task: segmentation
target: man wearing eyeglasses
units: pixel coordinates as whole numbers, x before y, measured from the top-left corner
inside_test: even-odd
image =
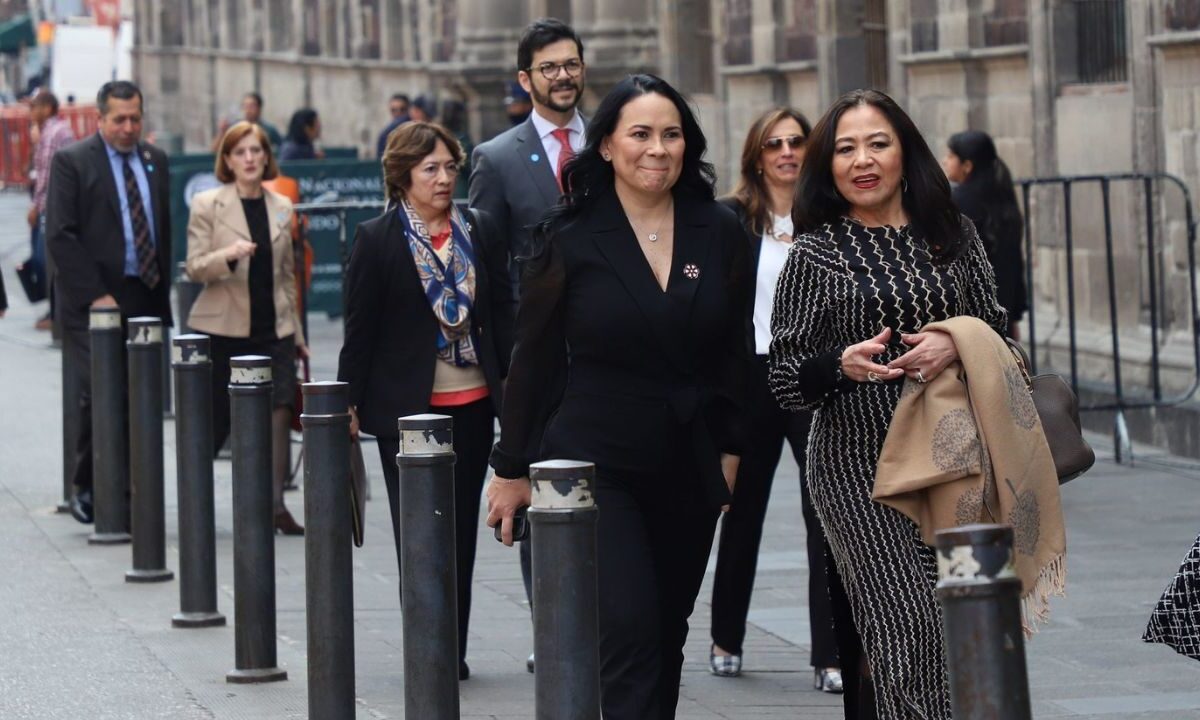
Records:
[[[521,258],[530,255],[533,228],[548,208],[557,203],[561,195],[560,179],[563,167],[585,144],[586,123],[576,108],[585,88],[585,69],[582,42],[573,28],[555,18],[544,18],[535,21],[524,30],[518,46],[517,80],[532,100],[533,110],[528,119],[474,149],[469,187],[469,206],[487,211],[508,234],[509,264],[514,288],[519,288]],[[520,550],[521,568],[527,597],[532,605],[532,588],[529,541],[522,541]],[[566,372],[563,367],[563,378],[548,378],[548,388],[561,387]],[[534,655],[529,655],[526,669],[534,671]]]
[[[518,46],[518,82],[531,98],[533,109],[529,119],[475,148],[469,187],[469,205],[489,212],[509,234],[510,266],[516,288],[519,278],[518,259],[529,254],[533,226],[548,208],[557,203],[561,193],[559,181],[563,167],[585,143],[585,123],[577,108],[585,88],[585,69],[582,43],[573,29],[557,19],[543,18],[534,22],[524,30]]]

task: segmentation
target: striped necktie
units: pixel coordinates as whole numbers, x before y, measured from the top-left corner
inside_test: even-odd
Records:
[[[131,222],[139,276],[148,288],[154,289],[160,281],[160,275],[155,248],[151,240],[149,225],[137,180],[130,163],[130,153],[122,153],[123,163],[123,173]]]

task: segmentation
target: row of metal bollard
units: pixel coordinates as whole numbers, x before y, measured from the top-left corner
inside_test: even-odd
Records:
[[[95,479],[93,544],[132,543],[133,567],[125,574],[128,582],[170,581],[175,574],[166,567],[163,434],[162,324],[158,318],[130,318],[127,342],[117,308],[95,308],[91,315]],[[401,512],[406,716],[427,718],[459,718],[453,471],[455,459],[451,418],[434,414],[400,418]],[[591,493],[594,470],[590,464],[555,461],[533,466],[534,506],[528,515],[534,528],[535,649],[540,660],[536,684],[538,718],[599,719],[599,678],[595,551],[596,508]],[[309,717],[340,718],[353,716],[355,703],[348,392],[345,382],[316,382],[303,385],[306,587]],[[274,548],[270,475],[271,362],[268,357],[246,356],[231,360],[231,427],[233,487],[235,668],[225,677],[231,683],[257,683],[287,679],[277,664]],[[175,388],[180,585],[180,611],[172,617],[173,627],[199,628],[225,625],[217,603],[210,346],[207,335],[184,334],[173,339],[170,356]]]
[[[91,313],[95,487],[95,529],[90,544],[132,543],[132,568],[125,574],[128,582],[159,582],[175,577],[166,566],[164,506],[162,327],[158,318],[130,318],[126,349],[119,310],[99,307]],[[540,720],[600,720],[594,466],[561,459],[532,465],[532,539],[536,717]],[[417,415],[399,419],[400,511],[405,697],[405,717],[456,720],[459,716],[452,420],[444,415]],[[345,718],[355,714],[355,692],[348,387],[344,382],[316,382],[303,385],[303,415],[308,701],[310,719]],[[954,712],[958,720],[1027,720],[1030,710],[1020,609],[1020,581],[1013,570],[1012,531],[1007,527],[978,525],[938,533],[939,599],[942,603]],[[232,359],[230,385],[233,488],[235,667],[225,678],[234,684],[286,680],[277,662],[274,545],[270,424],[272,384],[270,357],[246,356]],[[180,611],[171,620],[177,628],[224,626],[225,618],[217,609],[215,526],[212,454],[211,362],[208,336],[187,334],[174,338],[171,355],[175,389],[180,583]],[[128,352],[128,376],[121,375],[123,349]],[[128,402],[129,426],[121,421]]]

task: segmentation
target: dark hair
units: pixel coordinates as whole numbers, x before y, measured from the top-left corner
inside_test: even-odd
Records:
[[[439,140],[445,144],[455,162],[461,167],[465,158],[465,154],[460,142],[444,127],[434,122],[412,121],[400,126],[389,134],[381,160],[386,197],[387,201],[397,203],[404,198],[412,183],[411,172],[424,158],[433,153]]]
[[[318,112],[311,108],[301,108],[292,114],[289,124],[286,139],[294,144],[309,145],[311,141],[305,132],[306,129],[314,125],[318,117]]]
[[[792,119],[799,124],[806,137],[812,133],[812,126],[803,113],[791,107],[780,107],[765,112],[756,119],[747,133],[741,157],[740,176],[731,197],[742,207],[746,217],[751,221],[750,230],[759,236],[770,223],[767,183],[757,167],[764,151],[763,144],[772,128],[783,119]]]
[[[672,192],[710,201],[714,198],[715,172],[712,164],[703,160],[707,147],[707,142],[693,112],[684,97],[665,80],[651,74],[634,74],[622,80],[604,97],[588,125],[587,144],[567,164],[562,172],[563,195],[558,204],[549,210],[538,225],[536,235],[548,235],[576,216],[604,192],[611,191],[615,180],[612,165],[601,157],[601,143],[615,132],[622,110],[629,102],[643,95],[657,94],[671,101],[679,112],[685,145],[681,173]]]
[[[987,219],[989,227],[978,227],[981,238],[989,244],[1002,234],[1002,228],[1020,227],[1022,221],[1011,174],[1008,167],[998,155],[993,139],[985,131],[969,130],[953,134],[947,142],[948,149],[963,161],[971,161],[973,168],[962,184],[962,188],[987,208]]]
[[[243,98],[249,98],[253,99],[256,103],[260,110],[263,108],[263,98],[258,92],[252,91],[244,94]]]
[[[59,108],[59,102],[57,98],[53,93],[46,90],[42,90],[33,96],[31,102],[31,106],[49,106],[52,116],[57,115]]]
[[[138,86],[128,81],[110,81],[102,85],[97,95],[97,104],[100,115],[103,116],[107,114],[109,109],[108,104],[110,98],[121,100],[130,100],[136,97],[138,99],[140,108],[144,111],[144,99]]]
[[[971,186],[984,194],[989,200],[1010,201],[1015,205],[1016,199],[1012,178],[1008,167],[998,155],[993,139],[985,131],[969,130],[953,134],[947,142],[948,147],[960,160],[972,162],[972,170],[962,184]]]
[[[813,232],[826,224],[835,222],[849,212],[850,206],[837,190],[832,170],[838,124],[843,114],[853,108],[869,105],[882,112],[897,134],[902,155],[902,175],[906,188],[902,193],[902,205],[916,234],[924,238],[935,261],[941,263],[953,261],[966,246],[960,217],[951,198],[949,183],[940,165],[912,120],[890,97],[880,91],[859,89],[842,95],[821,118],[811,134],[793,212],[797,232]]]
[[[246,136],[253,134],[259,142],[263,150],[265,159],[262,180],[272,180],[279,176],[278,168],[271,145],[266,133],[260,125],[246,121],[239,121],[231,126],[218,142],[215,154],[214,174],[220,182],[225,183],[235,182],[236,177],[226,158]]]
[[[389,102],[392,101],[403,101],[406,105],[410,103],[410,99],[408,95],[403,93],[395,93],[389,98]]]
[[[449,130],[456,134],[464,133],[466,129],[466,107],[464,103],[455,99],[449,99],[442,102],[440,122]]]
[[[419,94],[410,104],[410,109],[415,108],[421,110],[431,120],[437,117],[438,113],[438,104],[434,97],[424,94]]]
[[[583,59],[584,50],[582,41],[574,29],[565,23],[555,18],[542,18],[535,21],[525,28],[518,44],[517,69],[523,71],[531,68],[534,53],[549,45],[564,39],[571,39],[576,45],[580,60]]]

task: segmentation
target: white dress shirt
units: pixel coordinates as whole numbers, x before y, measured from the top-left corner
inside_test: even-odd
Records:
[[[560,143],[552,134],[559,127],[543,117],[535,109],[531,114],[532,121],[541,139],[552,174],[556,173],[561,148]],[[569,138],[573,150],[577,153],[583,148],[586,143],[584,122],[577,110],[571,120],[565,127],[571,130]]]

